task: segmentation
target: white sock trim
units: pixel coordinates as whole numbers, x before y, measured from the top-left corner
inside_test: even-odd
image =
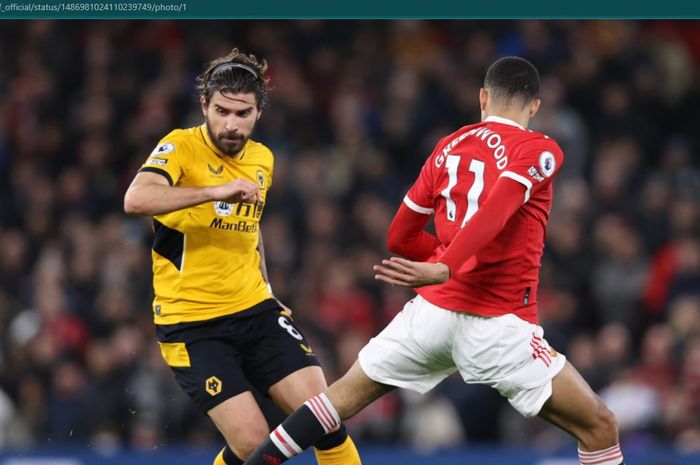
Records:
[[[324,393],[312,398],[305,402],[305,405],[309,408],[320,423],[326,434],[337,430],[340,426],[340,418],[337,412],[326,395]]]
[[[587,452],[578,450],[580,465],[619,465],[623,460],[623,456],[619,444],[600,451]]]
[[[282,438],[277,431],[277,428],[271,432],[269,437],[277,449],[288,459],[293,457],[293,449],[289,445],[284,443]]]

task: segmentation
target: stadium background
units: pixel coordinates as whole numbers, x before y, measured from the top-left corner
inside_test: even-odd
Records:
[[[528,57],[541,70],[543,107],[530,126],[559,140],[567,159],[558,180],[541,276],[540,315],[549,342],[568,356],[619,417],[624,450],[645,456],[660,446],[684,453],[700,451],[700,143],[700,23],[671,21],[417,21],[3,21],[0,30],[0,457],[17,464],[37,450],[50,455],[65,448],[109,454],[129,450],[137,456],[179,450],[165,464],[194,453],[199,464],[222,442],[212,425],[177,388],[154,343],[150,306],[150,220],[123,215],[122,196],[136,169],[169,129],[201,123],[193,83],[205,63],[237,46],[269,60],[274,93],[255,135],[276,153],[275,179],[263,220],[268,266],[275,294],[294,309],[332,381],[349,367],[360,347],[398,311],[411,293],[374,283],[370,266],[387,255],[383,239],[392,215],[438,137],[478,119],[478,91],[485,68],[499,55]],[[497,393],[451,378],[426,397],[396,392],[369,407],[348,424],[361,444],[393,445],[404,451],[453,447],[500,452],[487,446],[527,448],[529,455],[574,450],[575,442],[542,422],[521,420]]]

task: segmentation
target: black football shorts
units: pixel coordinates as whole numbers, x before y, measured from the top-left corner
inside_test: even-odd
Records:
[[[307,340],[274,299],[269,299],[247,310],[231,315],[205,321],[156,326],[156,333],[163,357],[173,371],[177,381],[183,389],[205,413],[220,403],[253,387],[265,395],[270,387],[290,374],[302,368],[319,364]]]

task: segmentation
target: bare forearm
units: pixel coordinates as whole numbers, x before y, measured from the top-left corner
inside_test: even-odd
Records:
[[[213,200],[209,187],[176,187],[153,184],[145,184],[143,185],[134,185],[130,187],[124,198],[124,209],[126,213],[140,215],[157,215],[167,213],[197,205],[205,202]]]
[[[262,232],[259,228],[259,241],[257,249],[260,256],[260,270],[264,280],[269,284],[269,279],[267,271],[265,256],[264,244]]]

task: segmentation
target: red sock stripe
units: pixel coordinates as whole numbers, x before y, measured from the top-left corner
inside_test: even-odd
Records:
[[[276,435],[275,436],[285,448],[290,455],[293,456],[297,455],[297,454],[293,447],[287,443],[287,442],[277,429],[276,429],[272,432]]]
[[[321,410],[318,404],[320,401],[315,397],[307,400],[307,405],[309,406],[313,413],[322,425],[326,431],[331,431],[331,424],[330,419],[326,417],[325,413]]]

